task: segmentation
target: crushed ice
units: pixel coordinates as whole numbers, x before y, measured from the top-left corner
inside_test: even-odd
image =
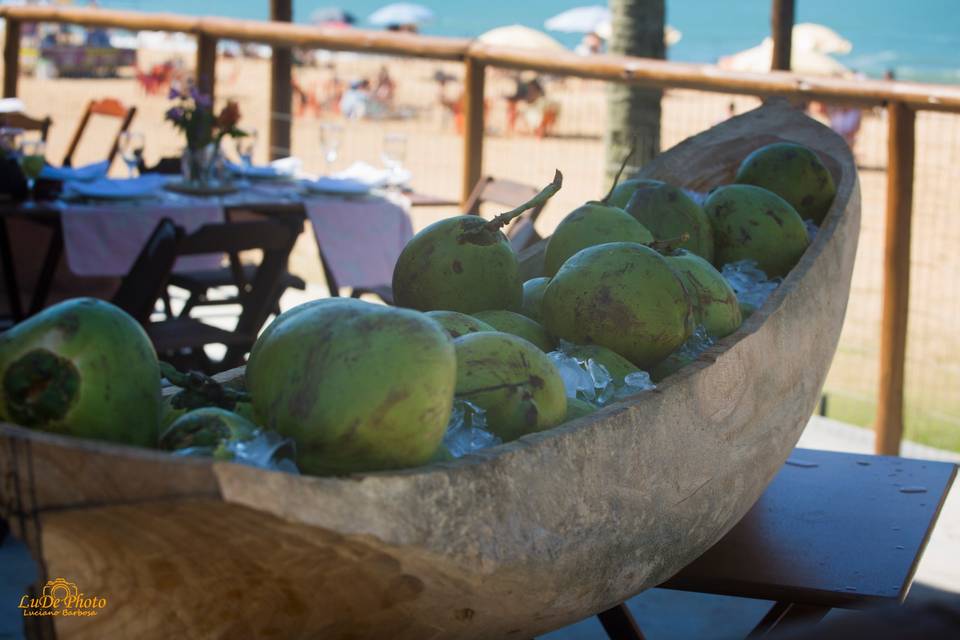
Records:
[[[186,447],[173,451],[173,455],[205,457],[214,457],[259,468],[296,474],[300,473],[295,463],[295,446],[292,439],[283,437],[275,432],[259,429],[249,438],[244,440],[234,439],[224,439],[217,447],[205,446]]]
[[[499,437],[487,430],[487,423],[484,409],[467,400],[457,398],[454,402],[453,410],[442,443],[454,459],[475,451],[502,443]]]
[[[755,308],[760,308],[770,294],[782,282],[781,278],[768,279],[764,271],[759,268],[757,262],[753,260],[741,260],[723,266],[721,273],[735,292],[740,303],[749,305]]]
[[[653,385],[648,374],[642,371],[629,374],[624,378],[623,384],[617,384],[613,379],[605,367],[591,358],[582,359],[570,354],[573,345],[562,340],[559,349],[548,354],[548,356],[557,368],[564,382],[566,395],[571,398],[576,397],[600,408],[612,401],[643,391],[653,389]]]

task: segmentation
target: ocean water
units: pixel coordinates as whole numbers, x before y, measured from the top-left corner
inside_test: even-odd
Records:
[[[901,79],[950,83],[960,82],[960,0],[798,0],[796,21],[821,23],[833,28],[853,43],[853,52],[837,58],[847,66],[877,78],[890,68]],[[714,62],[721,56],[748,48],[760,42],[770,29],[770,0],[667,0],[667,21],[683,33],[683,39],[667,53],[670,59],[694,62]],[[516,23],[540,29],[547,18],[568,8],[597,2],[588,0],[483,0],[475,4],[464,0],[415,0],[434,10],[437,19],[423,27],[423,33],[471,37],[498,26]],[[267,19],[269,0],[99,0],[103,7],[255,19]],[[358,17],[361,27],[367,15],[392,0],[342,0],[339,4]],[[310,14],[319,7],[337,5],[337,0],[294,0],[295,20],[308,23]],[[552,33],[554,37],[571,47],[579,40],[576,35]]]

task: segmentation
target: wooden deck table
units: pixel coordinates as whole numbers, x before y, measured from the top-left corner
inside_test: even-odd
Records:
[[[663,588],[776,601],[773,607],[748,637],[759,637],[783,625],[796,622],[817,622],[833,608],[855,609],[902,602],[908,594],[913,577],[957,471],[955,464],[884,456],[858,455],[797,448],[751,511],[720,542],[664,584]],[[611,639],[636,640],[644,636],[624,603],[597,615]]]

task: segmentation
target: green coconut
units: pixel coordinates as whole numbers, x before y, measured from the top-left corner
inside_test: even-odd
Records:
[[[654,187],[666,184],[661,181],[641,178],[631,178],[616,185],[613,189],[607,203],[611,206],[625,210],[630,200],[638,189]]]
[[[548,429],[564,421],[567,407],[564,384],[557,369],[545,353],[529,342],[516,336],[499,332],[481,332],[460,337],[454,341],[456,349],[456,395],[477,405],[486,411],[488,429],[506,442],[534,432]]]
[[[571,398],[567,397],[567,412],[564,419],[564,422],[568,422],[590,414],[596,411],[597,407],[585,401],[578,398]]]
[[[548,240],[544,256],[544,274],[552,277],[568,258],[584,248],[610,242],[634,242],[643,244],[654,241],[654,237],[647,228],[624,210],[607,205],[602,202],[592,201],[577,208],[563,219]]]
[[[694,361],[697,357],[685,352],[678,351],[673,353],[653,367],[649,372],[652,382],[658,384],[663,380]]]
[[[426,315],[441,325],[451,338],[456,338],[469,333],[473,333],[483,331],[496,331],[494,327],[473,316],[458,312],[441,310],[428,311]]]
[[[676,246],[690,251],[712,262],[714,251],[714,240],[711,222],[701,206],[697,203],[681,189],[668,184],[662,184],[638,188],[626,206],[626,211],[646,227],[657,241],[667,241],[687,236],[685,240],[678,242]]]
[[[718,339],[735,332],[742,322],[741,308],[734,290],[716,268],[700,256],[681,249],[666,257],[667,262],[672,266],[684,283],[693,304],[696,325],[702,325],[711,337]]]
[[[429,460],[441,443],[451,412],[456,372],[456,360],[451,339],[440,325],[423,313],[352,300],[320,301],[290,316],[259,339],[246,368],[246,384],[256,412],[265,427],[293,438],[297,445],[297,465],[305,473],[317,475],[417,466]]]
[[[592,359],[605,368],[616,385],[622,386],[627,375],[641,371],[624,357],[605,347],[598,345],[574,345],[563,349],[567,354],[582,360]]]
[[[472,314],[474,317],[491,326],[497,331],[518,336],[532,343],[545,352],[551,351],[555,346],[555,342],[540,324],[521,314],[504,310],[488,310]]]
[[[693,316],[691,304],[683,284],[664,258],[654,250],[641,244],[620,242],[595,246],[582,250],[567,261],[549,284],[543,298],[543,315],[546,329],[553,335],[577,344],[597,344],[611,349],[644,370],[666,357],[686,340],[693,331]]]
[[[736,183],[755,185],[766,189],[778,195],[789,203],[803,219],[812,219],[817,225],[821,224],[829,209],[836,194],[836,187],[832,175],[815,152],[802,145],[791,143],[776,143],[759,148],[746,157],[741,164],[734,179]]]
[[[539,323],[541,322],[541,306],[543,294],[551,278],[545,277],[538,277],[528,280],[523,283],[523,296],[520,313],[533,320]]]
[[[176,419],[163,433],[160,438],[160,447],[170,450],[174,450],[192,447],[209,447],[215,449],[223,443],[231,441],[243,441],[252,438],[257,430],[257,426],[253,422],[235,412],[217,407],[203,407],[186,412]]]
[[[397,305],[422,310],[449,310],[467,313],[489,309],[519,309],[522,301],[522,281],[517,257],[501,229],[528,209],[542,205],[560,189],[562,177],[558,171],[552,183],[524,205],[488,221],[478,215],[464,215],[441,220],[420,231],[403,249],[395,265],[392,288]]]
[[[0,419],[25,426],[68,435],[143,446],[154,446],[157,440],[160,417],[164,409],[160,389],[161,374],[155,350],[143,328],[127,313],[110,303],[90,298],[77,298],[57,304],[18,324],[0,336]]]
[[[769,278],[785,276],[799,260],[809,244],[808,235],[803,221],[791,205],[779,196],[765,189],[751,185],[734,184],[717,188],[708,197],[705,203],[705,210],[712,220],[715,238],[715,255],[714,264],[721,265],[746,259],[754,259]]]

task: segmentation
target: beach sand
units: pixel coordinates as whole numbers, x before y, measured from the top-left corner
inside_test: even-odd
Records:
[[[918,120],[908,365],[908,436],[928,443],[960,450],[960,338],[954,328],[960,307],[960,218],[954,210],[960,198],[960,183],[955,168],[960,160],[960,115],[921,113]],[[438,103],[438,85],[432,78],[438,68],[458,78],[463,70],[455,64],[339,54],[335,59],[339,78],[372,77],[384,63],[397,83],[396,104],[413,115],[406,119],[345,121],[328,114],[307,113],[293,121],[293,154],[303,160],[305,170],[316,174],[326,171],[319,143],[321,122],[337,121],[345,128],[335,171],[359,160],[380,165],[384,133],[405,133],[407,140],[406,165],[413,174],[412,184],[418,191],[457,199],[461,191],[462,143],[449,110]],[[541,140],[528,135],[505,136],[505,95],[512,93],[514,85],[504,72],[488,71],[487,96],[488,133],[484,149],[484,173],[540,186],[549,181],[555,167],[564,171],[564,189],[549,203],[537,226],[543,235],[549,234],[563,216],[585,200],[602,196],[606,115],[604,83],[576,79],[546,80],[547,94],[561,106],[555,135]],[[831,415],[864,425],[870,423],[875,400],[883,253],[886,147],[886,121],[883,111],[866,113],[856,149],[863,195],[862,231],[845,329],[827,387],[831,395]],[[162,117],[169,104],[165,96],[145,96],[133,79],[83,80],[21,78],[19,92],[32,115],[52,117],[47,158],[59,162],[88,99],[111,96],[139,107],[132,129],[145,133],[147,164],[165,156],[179,156],[183,139]],[[255,59],[221,59],[218,64],[217,99],[237,99],[244,115],[240,125],[259,129],[257,161],[266,161],[269,106],[269,62]],[[760,103],[755,99],[672,89],[663,99],[662,145],[664,149],[726,118],[731,101],[738,114]],[[291,259],[291,271],[318,284],[323,278],[312,233],[303,234]],[[94,121],[76,156],[77,165],[104,157],[116,124]],[[330,68],[296,68],[295,82],[322,99]],[[456,208],[419,208],[412,211],[415,229],[457,212]],[[142,51],[142,67],[169,55]],[[447,98],[456,98],[455,82],[447,88]],[[118,158],[114,172],[125,171]]]

